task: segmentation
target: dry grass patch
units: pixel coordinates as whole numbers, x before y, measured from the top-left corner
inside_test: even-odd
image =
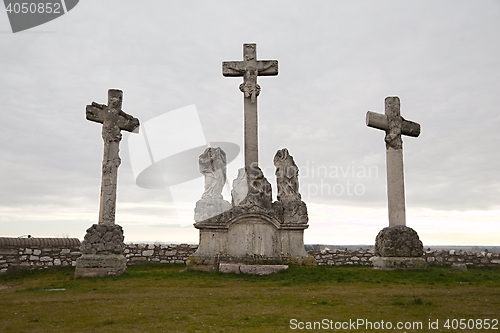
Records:
[[[162,266],[133,266],[121,277],[73,279],[74,269],[49,270],[0,276],[0,285],[8,288],[1,289],[0,332],[225,332],[290,332],[290,319],[305,322],[326,320],[347,321],[360,318],[378,322],[419,321],[427,325],[429,320],[453,318],[477,319],[486,318],[500,318],[500,269],[471,269],[467,272],[454,271],[448,268],[432,268],[422,271],[377,271],[362,267],[317,267],[313,268],[293,267],[284,272],[264,277],[186,271],[184,266],[166,265]],[[408,332],[424,332],[427,330],[404,330]],[[347,329],[340,332],[364,332]],[[443,330],[443,332],[461,332],[461,330]]]

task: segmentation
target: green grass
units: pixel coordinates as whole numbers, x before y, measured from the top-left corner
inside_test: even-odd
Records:
[[[424,330],[393,330],[393,332],[461,332],[461,330],[446,330],[442,326],[446,319],[500,319],[500,269],[471,268],[466,272],[433,267],[420,271],[378,271],[363,267],[291,267],[286,271],[268,276],[254,276],[186,271],[184,265],[131,266],[126,273],[118,277],[73,279],[74,270],[70,268],[26,272],[0,276],[0,332],[207,332],[268,332],[307,331],[290,329],[290,319],[305,322],[312,322],[327,319],[335,322],[364,319],[374,322],[421,321]],[[440,320],[440,330],[427,330],[428,320]],[[337,332],[372,332],[362,328],[338,330]],[[462,332],[481,332],[477,329]],[[371,330],[378,333],[384,330]],[[306,330],[312,332],[322,330]]]

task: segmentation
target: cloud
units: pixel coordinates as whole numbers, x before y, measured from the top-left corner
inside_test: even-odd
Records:
[[[144,122],[169,111],[195,103],[208,141],[225,141],[243,145],[243,100],[238,87],[242,78],[225,78],[221,72],[221,61],[242,59],[242,43],[256,42],[258,59],[278,59],[280,74],[276,77],[258,78],[263,91],[259,97],[260,159],[269,181],[274,185],[272,157],[279,148],[287,147],[304,174],[312,167],[377,167],[378,177],[364,178],[350,175],[335,177],[305,177],[300,180],[302,189],[311,191],[323,183],[332,190],[335,185],[362,184],[365,190],[362,196],[310,194],[311,203],[338,206],[378,208],[386,206],[385,155],[384,132],[365,127],[365,111],[384,112],[384,97],[395,95],[400,96],[402,117],[422,124],[422,134],[417,138],[404,138],[405,179],[408,206],[446,211],[491,210],[496,206],[500,195],[498,150],[500,118],[497,111],[499,106],[500,46],[497,42],[497,33],[500,29],[498,2],[432,1],[370,1],[342,2],[258,1],[252,4],[221,1],[215,3],[150,1],[146,4],[112,0],[104,2],[82,2],[67,15],[33,29],[34,33],[2,34],[0,68],[2,75],[0,90],[2,130],[0,134],[0,199],[2,208],[31,207],[46,215],[49,211],[37,207],[67,207],[91,209],[98,207],[102,150],[101,125],[85,121],[85,105],[92,102],[105,103],[109,87],[124,90],[123,110]],[[121,144],[122,164],[119,171],[118,212],[126,220],[171,218],[169,209],[148,209],[151,203],[168,205],[173,201],[169,192],[140,189],[133,183],[125,136]],[[0,16],[0,26],[9,31],[7,16]],[[36,31],[55,31],[49,35]]]

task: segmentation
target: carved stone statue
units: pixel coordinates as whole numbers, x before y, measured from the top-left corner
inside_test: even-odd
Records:
[[[301,196],[299,192],[299,185],[298,176],[299,170],[292,157],[286,148],[282,149],[277,151],[273,161],[276,168],[275,172],[278,192],[277,197],[278,201],[273,204],[275,210],[286,224],[307,224],[308,220],[307,205],[301,200]]]
[[[240,84],[239,88],[244,94],[244,98],[251,98],[251,103],[255,103],[257,97],[259,96],[261,89],[260,85],[257,82],[257,76],[259,76],[259,70],[256,68],[250,66],[244,70],[239,70],[243,75],[244,82]],[[264,66],[260,71],[265,71],[272,67],[277,67],[274,63]],[[234,67],[229,67],[234,70],[238,72],[238,69]]]
[[[248,185],[247,176],[245,170],[245,168],[239,168],[237,177],[234,181],[233,179],[231,194],[232,198],[232,205],[233,207],[237,206],[247,197],[248,191]]]
[[[224,186],[226,182],[226,154],[220,147],[214,148],[209,147],[199,157],[199,170],[205,177],[205,185],[201,200],[196,203],[195,212],[195,220],[197,223],[221,214],[232,208],[231,204],[223,199],[222,192]]]
[[[266,209],[270,209],[272,202],[272,187],[265,177],[261,169],[255,166],[248,168],[240,169],[238,173],[238,177],[233,184],[233,189],[232,193],[233,197],[233,205],[254,205]],[[245,182],[247,186],[246,196],[244,196],[245,192]]]
[[[212,199],[223,199],[222,190],[226,182],[226,153],[220,148],[212,148],[210,147],[205,150],[203,154],[199,156],[199,170],[205,177],[205,190],[202,196],[203,199],[211,198]]]
[[[277,191],[278,189],[277,199],[280,201],[300,201],[301,197],[299,190],[298,174],[299,170],[292,157],[285,147],[277,152],[274,158],[274,164],[276,168],[275,172],[277,183]]]

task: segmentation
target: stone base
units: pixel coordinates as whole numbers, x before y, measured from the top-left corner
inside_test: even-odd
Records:
[[[225,273],[245,274],[258,275],[268,275],[282,271],[288,269],[289,265],[252,265],[229,263],[219,263],[219,271]]]
[[[423,245],[416,231],[409,227],[402,225],[393,226],[387,227],[381,230],[376,237],[375,244],[375,250],[377,254],[382,257],[413,257],[417,258],[422,256],[424,252]]]
[[[305,249],[303,242],[303,233],[308,224],[287,223],[283,223],[275,217],[259,211],[253,212],[247,212],[238,207],[226,213],[229,215],[226,221],[218,220],[198,223],[194,226],[200,230],[200,239],[198,248],[190,260],[192,264],[213,265],[217,271],[219,262],[250,264],[289,264],[311,258]]]
[[[426,262],[424,258],[418,257],[375,257],[372,262],[373,262],[373,269],[381,270],[410,269],[426,269]]]
[[[86,232],[86,234],[80,248],[81,252],[85,254],[122,254],[125,248],[123,230],[121,226],[117,224],[103,223],[99,223],[91,226]]]
[[[75,278],[82,277],[94,277],[115,276],[120,275],[126,271],[127,263],[127,259],[121,254],[84,254],[76,260]]]
[[[196,222],[200,222],[217,216],[231,209],[232,207],[230,203],[222,199],[204,198],[196,202],[195,213],[194,218]]]
[[[258,266],[263,267],[261,270],[267,270],[264,267],[273,267],[293,265],[312,266],[316,266],[316,261],[313,256],[301,257],[268,257],[248,256],[244,257],[216,256],[215,257],[207,256],[203,257],[194,255],[189,257],[186,263],[188,270],[206,271],[213,272],[221,270],[221,265],[232,265],[250,267],[254,267]],[[248,271],[245,268],[242,270]]]
[[[453,263],[451,266],[452,269],[461,271],[466,272],[468,269],[466,264],[462,263]]]

